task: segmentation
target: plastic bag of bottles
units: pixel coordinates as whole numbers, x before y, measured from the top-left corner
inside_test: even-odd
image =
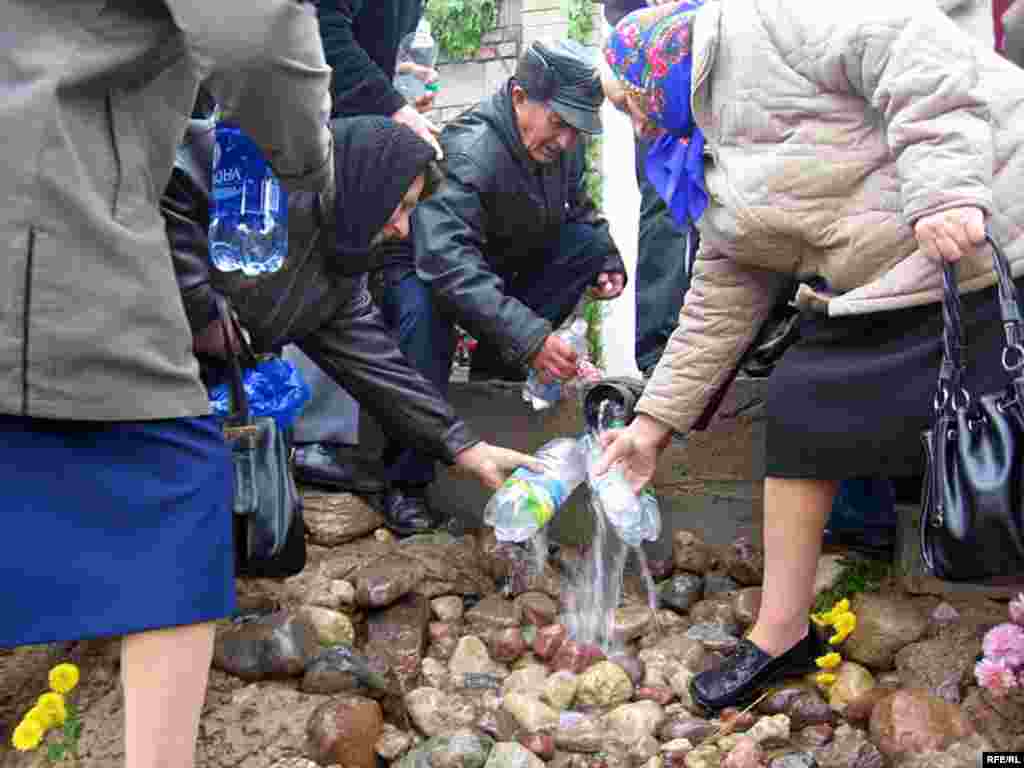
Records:
[[[297,367],[290,362],[276,356],[270,356],[263,359],[253,368],[243,370],[243,386],[247,394],[251,411],[254,416],[272,416],[282,430],[287,430],[294,424],[302,408],[311,397],[311,391]],[[212,387],[209,392],[210,405],[214,415],[226,418],[233,410],[230,382],[224,381]]]

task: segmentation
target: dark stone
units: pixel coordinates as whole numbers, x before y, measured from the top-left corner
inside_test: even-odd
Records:
[[[702,576],[690,573],[681,573],[658,585],[658,593],[659,605],[670,608],[679,612],[686,612],[702,597],[704,584]]]

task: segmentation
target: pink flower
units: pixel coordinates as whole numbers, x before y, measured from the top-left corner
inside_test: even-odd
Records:
[[[1018,625],[1024,626],[1024,593],[1020,593],[1015,599],[1010,602],[1008,608],[1011,621]]]
[[[1013,669],[1024,665],[1024,627],[1011,623],[1001,623],[987,632],[983,640],[983,650],[986,657],[996,661],[1003,661]]]
[[[1019,681],[1013,671],[1003,662],[986,658],[975,664],[975,676],[979,684],[995,696],[1006,696],[1011,689],[1019,686]]]
[[[639,29],[636,24],[631,23],[624,26],[620,29],[620,34],[624,42],[630,47],[636,47],[639,37]]]

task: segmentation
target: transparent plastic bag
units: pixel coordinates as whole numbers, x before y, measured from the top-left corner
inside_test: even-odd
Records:
[[[290,362],[276,356],[268,356],[260,359],[255,367],[243,370],[242,375],[244,388],[248,397],[251,411],[254,416],[272,416],[280,429],[287,430],[294,424],[302,408],[311,398],[310,389],[297,367]],[[226,417],[234,410],[231,395],[230,384],[225,380],[210,389],[209,396],[212,411],[217,416]]]

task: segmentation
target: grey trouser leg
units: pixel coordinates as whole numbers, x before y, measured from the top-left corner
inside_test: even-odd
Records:
[[[297,366],[311,390],[311,399],[305,406],[294,427],[294,443],[323,443],[357,445],[359,441],[359,403],[331,379],[295,345],[287,345],[283,351],[283,357]]]

